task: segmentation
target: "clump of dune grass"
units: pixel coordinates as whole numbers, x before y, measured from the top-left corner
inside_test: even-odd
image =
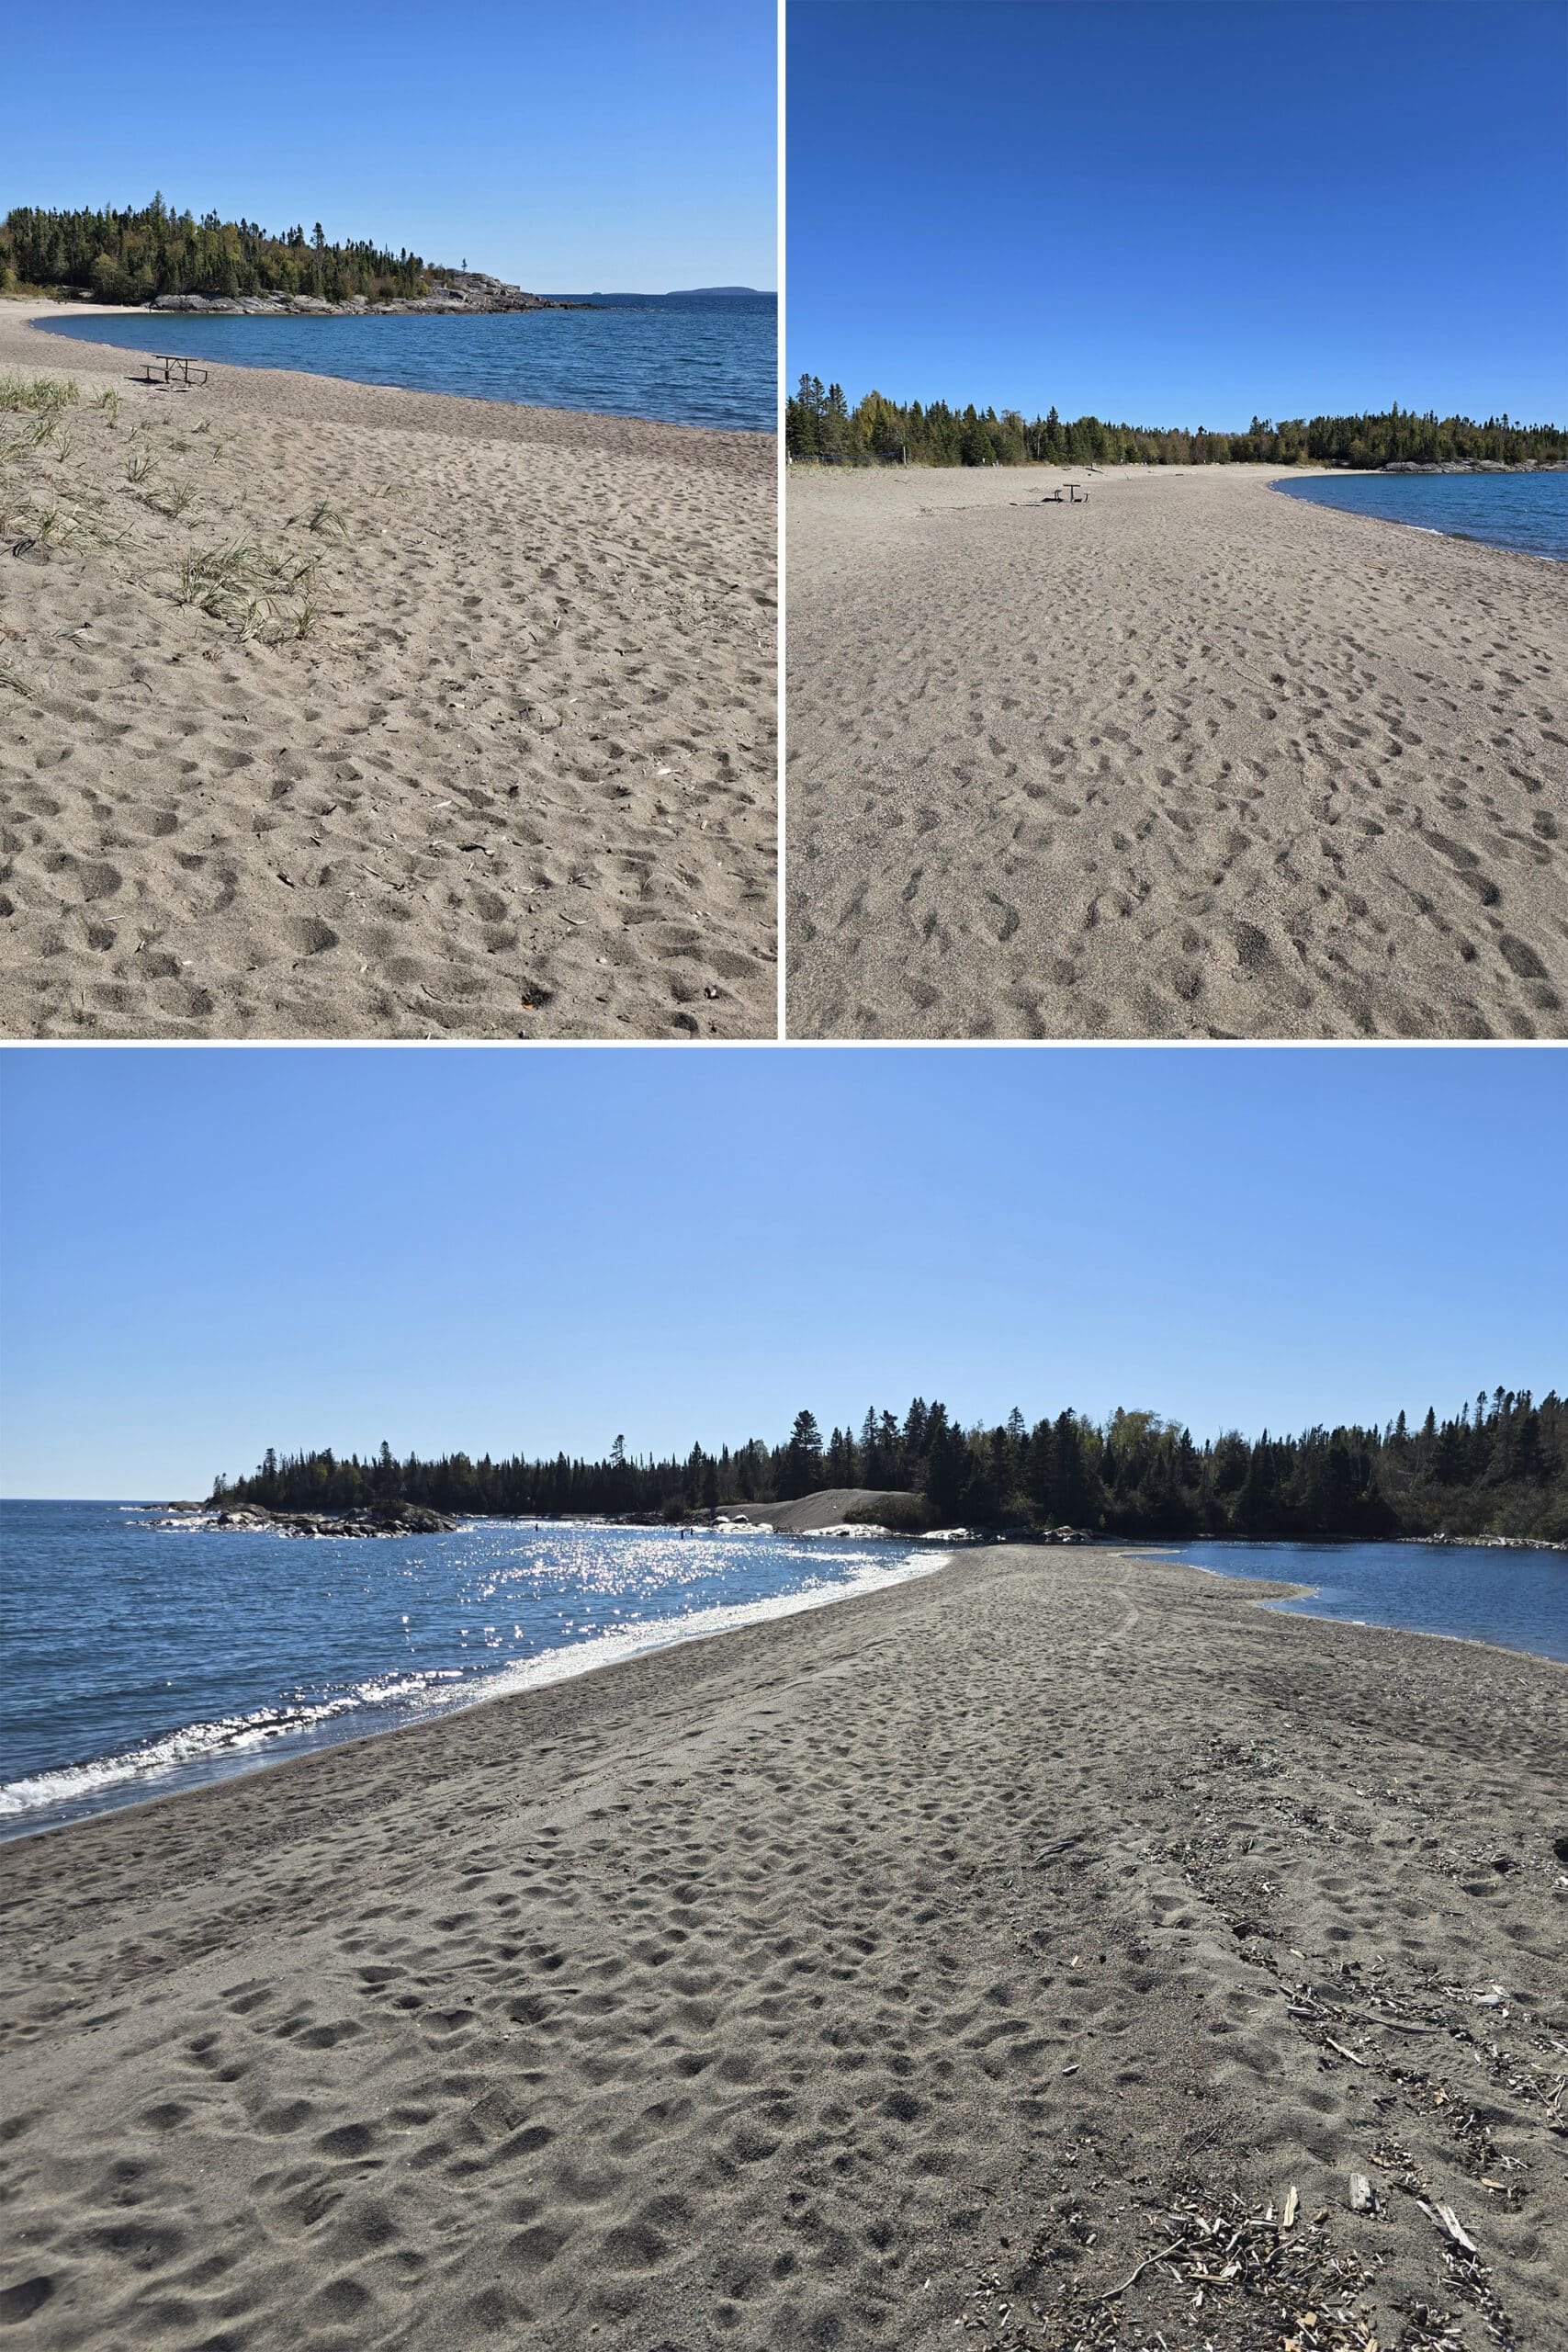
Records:
[[[345,538],[348,535],[346,521],[341,510],[324,500],[308,514],[297,514],[288,518],[288,527],[303,523],[306,528],[318,535]]]
[[[127,461],[125,470],[127,480],[133,484],[139,484],[145,481],[152,472],[152,459],[151,451],[143,447],[133,452]]]
[[[277,557],[254,541],[240,538],[225,546],[197,551],[181,561],[178,577],[180,599],[235,629],[244,643],[291,625],[297,637],[308,637],[316,623],[317,609],[308,592],[319,560]],[[303,587],[306,592],[298,609],[291,614],[283,609],[285,598]]]
[[[78,507],[57,503],[31,511],[27,517],[28,528],[35,538],[64,548],[118,545],[121,534],[107,531],[96,518],[84,514]]]
[[[51,414],[79,401],[78,389],[73,380],[62,381],[41,377],[29,379],[19,376],[9,375],[0,378],[0,411],[18,412],[23,411]]]
[[[227,546],[195,551],[182,561],[179,570],[181,601],[217,613],[251,588],[264,560],[256,543],[239,538]]]
[[[118,390],[111,387],[100,394],[96,404],[104,413],[112,429],[117,426],[122,405],[121,396]]]

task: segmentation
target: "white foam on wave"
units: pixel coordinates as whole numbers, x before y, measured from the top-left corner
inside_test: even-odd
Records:
[[[465,1701],[502,1697],[615,1664],[646,1652],[712,1636],[750,1624],[777,1620],[928,1576],[946,1565],[951,1554],[910,1555],[886,1566],[874,1562],[848,1579],[745,1602],[720,1605],[683,1616],[652,1620],[516,1662],[484,1677],[481,1686],[468,1685],[460,1695]]]
[[[792,1592],[636,1623],[475,1675],[446,1668],[412,1674],[385,1671],[333,1700],[190,1725],[127,1752],[53,1770],[0,1785],[0,1819],[14,1831],[26,1826],[24,1816],[63,1806],[88,1807],[100,1796],[137,1782],[139,1798],[160,1794],[159,1782],[185,1770],[224,1764],[338,1722],[346,1736],[355,1736],[344,1719],[371,1709],[403,1709],[411,1722],[451,1707],[506,1697],[617,1664],[638,1655],[803,1612],[931,1575],[953,1555],[933,1550],[887,1562],[869,1560],[847,1579],[806,1587]]]
[[[82,1803],[106,1791],[206,1762],[215,1762],[258,1750],[271,1741],[303,1733],[368,1706],[394,1704],[427,1695],[432,1685],[462,1679],[459,1669],[436,1669],[422,1674],[383,1674],[346,1693],[312,1704],[276,1708],[188,1725],[125,1752],[50,1770],[0,1785],[0,1821],[50,1807]]]

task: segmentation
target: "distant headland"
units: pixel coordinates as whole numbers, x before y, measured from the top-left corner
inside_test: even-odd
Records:
[[[739,286],[724,286],[670,289],[662,293],[629,290],[609,291],[598,290],[584,296],[557,298],[563,300],[576,300],[601,304],[695,300],[772,300],[777,298],[773,290]]]
[[[908,1534],[958,1525],[1009,1531],[1065,1527],[1119,1540],[1150,1538],[1517,1540],[1557,1547],[1568,1540],[1568,1402],[1498,1388],[1439,1423],[1433,1409],[1414,1424],[1402,1412],[1380,1428],[1346,1425],[1249,1439],[1233,1430],[1200,1446],[1182,1425],[1145,1411],[1119,1411],[1102,1424],[1069,1410],[1030,1426],[1018,1410],[998,1428],[965,1427],[941,1404],[916,1397],[902,1419],[876,1408],[826,1437],[811,1411],[798,1413],[787,1441],[637,1460],[618,1436],[605,1460],[395,1456],[388,1444],[363,1459],[323,1451],[282,1457],[271,1450],[251,1477],[216,1479],[207,1510],[236,1515],[387,1514],[414,1509],[451,1516],[596,1516],[671,1522],[776,1507],[830,1491],[837,1519],[868,1519]]]
[[[368,241],[329,244],[319,221],[309,237],[300,224],[275,236],[254,222],[174,212],[158,195],[142,209],[62,211],[14,207],[0,225],[0,295],[38,294],[108,305],[237,315],[349,315],[359,313],[468,314],[575,308],[572,299],[532,294],[487,273],[428,264],[416,254],[379,247]]]

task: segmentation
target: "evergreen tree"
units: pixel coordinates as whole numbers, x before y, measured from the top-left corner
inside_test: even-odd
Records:
[[[887,1408],[864,1414],[858,1443],[849,1428],[836,1428],[826,1448],[814,1415],[804,1411],[777,1449],[753,1438],[733,1453],[694,1444],[686,1457],[634,1462],[619,1434],[604,1461],[447,1458],[398,1462],[385,1440],[364,1458],[325,1451],[283,1458],[270,1447],[251,1478],[215,1481],[214,1499],[288,1510],[343,1510],[398,1498],[460,1514],[633,1513],[649,1517],[810,1493],[829,1485],[914,1489],[939,1522],[991,1525],[1068,1524],[1119,1535],[1376,1535],[1391,1532],[1500,1532],[1568,1542],[1568,1403],[1499,1386],[1440,1423],[1432,1409],[1414,1434],[1404,1413],[1380,1430],[1346,1426],[1249,1441],[1233,1430],[1200,1450],[1188,1430],[1148,1412],[1118,1411],[1102,1428],[1066,1410],[1029,1429],[1017,1410],[999,1427],[964,1430],[940,1403],[914,1399],[901,1425]]]

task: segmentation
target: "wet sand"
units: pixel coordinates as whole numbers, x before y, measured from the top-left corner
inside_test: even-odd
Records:
[[[1561,2160],[1568,2062],[1568,1678],[1561,1667],[1480,1646],[1269,1614],[1260,1589],[1117,1551],[1014,1547],[962,1555],[937,1575],[0,1849],[7,1922],[5,2318],[29,2346],[471,2346],[500,2340],[547,2352],[976,2346],[1354,2347],[1568,2342],[1568,2190]],[[1379,2210],[1349,2211],[1349,2174],[1371,2183]],[[1480,2253],[1446,2235],[1445,2206]]]
[[[24,305],[0,303],[0,373],[74,379],[82,396],[53,437],[30,444],[28,413],[0,413],[0,784],[7,820],[0,927],[0,1032],[50,1037],[758,1037],[776,1025],[776,500],[773,439],[390,390],[284,371],[219,367],[191,392],[139,385],[140,355],[40,333]],[[244,548],[242,571],[214,583],[181,577],[184,566]]]
[[[1568,1035],[1568,565],[1375,522],[1279,495],[1277,468],[1081,470],[792,472],[789,484],[788,1024],[799,1037],[1524,1038]],[[1089,504],[1042,505],[1043,494],[1071,480],[1089,488]]]

